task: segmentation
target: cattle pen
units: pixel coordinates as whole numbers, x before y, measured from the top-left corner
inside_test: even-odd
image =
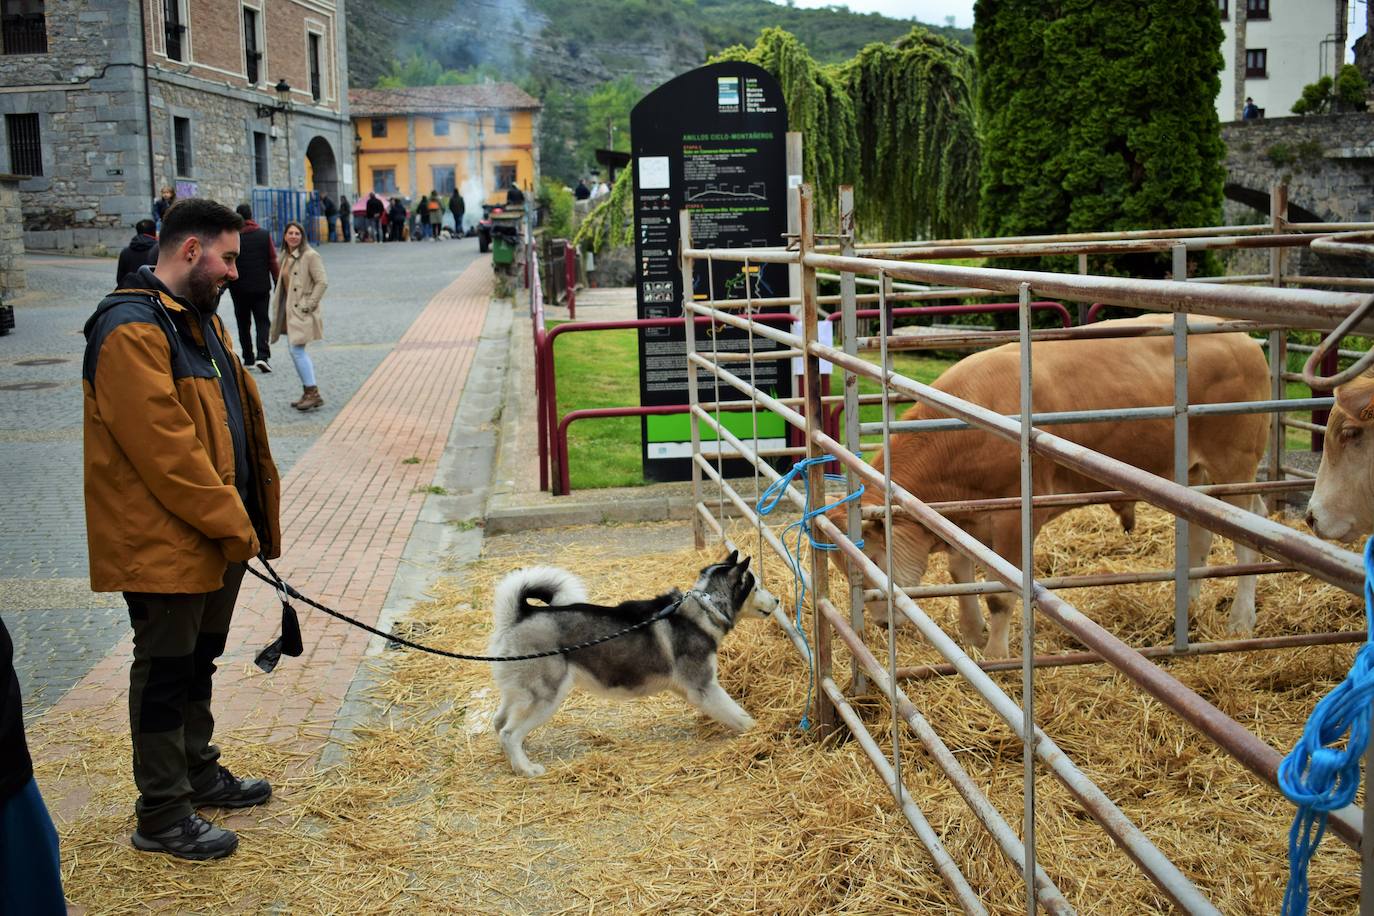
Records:
[[[809,619],[775,611],[776,620],[811,666],[815,728],[823,737],[843,724],[859,742],[959,906],[968,913],[987,912],[978,887],[951,856],[903,781],[903,744],[911,740],[942,771],[1024,887],[1025,911],[1074,912],[1074,907],[1042,865],[1036,851],[1036,771],[1051,774],[1171,904],[1188,913],[1219,912],[1209,897],[1037,724],[1034,688],[1037,668],[1105,662],[1272,788],[1276,786],[1280,752],[1150,659],[1364,641],[1365,632],[1329,632],[1203,642],[1189,641],[1189,583],[1206,578],[1297,572],[1362,596],[1365,573],[1359,555],[1220,499],[1255,493],[1277,499],[1312,488],[1312,472],[1284,463],[1286,429],[1321,431],[1321,423],[1282,419],[1284,411],[1326,410],[1332,398],[1285,399],[1289,329],[1331,332],[1300,375],[1319,390],[1364,370],[1372,358],[1366,353],[1336,379],[1316,377],[1318,365],[1334,371],[1333,348],[1343,333],[1374,334],[1374,281],[1284,274],[1284,250],[1326,245],[1328,253],[1363,254],[1344,234],[1373,229],[1369,224],[1294,224],[1284,220],[1284,191],[1275,189],[1268,225],[897,244],[856,244],[851,191],[841,188],[837,234],[817,236],[810,188],[793,191],[799,222],[785,247],[702,250],[692,246],[690,215],[681,215],[683,290],[719,264],[744,265],[743,299],[684,298],[692,437],[693,521],[698,547],[711,535],[730,541],[737,519],[785,560],[794,552],[758,511],[762,487],[777,483],[815,531],[806,565],[797,557],[796,573],[812,603]],[[1031,341],[1092,339],[1125,335],[1173,337],[1174,403],[1126,410],[1036,414],[1031,396]],[[1035,508],[1145,502],[1174,515],[1174,569],[1035,579],[1032,528]],[[892,482],[890,464],[877,471],[860,457],[862,436],[880,436],[885,451],[894,433],[933,435],[955,428],[985,431],[1019,448],[1021,496],[954,503],[928,502]],[[912,682],[948,674],[960,675],[1019,741],[1023,766],[1021,831],[996,808],[911,696]],[[1006,416],[893,372],[889,355],[900,349],[977,349],[1011,342],[1020,344],[1020,416]],[[1269,400],[1215,404],[1188,403],[1189,336],[1236,332],[1266,335],[1272,384]],[[1190,418],[1264,412],[1281,418],[1271,424],[1267,472],[1256,482],[1189,486],[1187,462]],[[892,557],[870,559],[858,545],[863,515],[890,529],[895,516],[914,519],[984,571],[984,582],[895,588],[891,580]],[[1057,594],[1062,589],[1173,581],[1173,642],[1133,648]],[[921,607],[925,598],[1007,592],[1021,601],[1021,659],[976,660]],[[889,320],[864,336],[855,312],[863,304],[886,316],[896,302],[1013,294],[1021,304],[1017,331],[963,329],[894,337]],[[1173,422],[1175,479],[1158,477],[1053,434],[1055,424],[1165,419]],[[1128,332],[1108,327],[1032,328],[1029,305],[1034,297],[1097,305],[1105,304],[1174,314],[1170,325]],[[788,459],[807,459],[804,485],[791,486],[758,447],[728,430],[719,415],[742,401],[754,412],[771,412],[799,431],[805,446],[786,450]],[[951,513],[1018,512],[1022,530],[1020,563],[1004,558],[948,518]],[[1234,277],[1186,279],[1188,254],[1226,249],[1268,249],[1271,271]],[[1361,912],[1374,914],[1374,871],[1363,838],[1374,815],[1352,805],[1331,814],[1330,831],[1360,855]],[[1172,254],[1174,280],[1145,280],[1089,274],[1088,257],[1143,252]],[[1267,556],[1263,562],[1193,566],[1188,553],[1190,526],[1201,526]],[[758,360],[801,358],[805,383],[802,397],[777,399],[751,383]],[[1031,496],[1031,467],[1035,461],[1055,461],[1105,485],[1100,491]],[[1079,274],[929,264],[928,259],[1028,257],[1076,255]],[[824,461],[846,473],[845,494],[864,486],[883,494],[882,505],[863,509],[851,499],[844,529],[816,510],[841,493],[826,485]],[[940,665],[898,666],[894,634],[898,619],[910,624],[944,660]],[[765,263],[792,265],[793,295],[753,299],[748,268]],[[748,351],[723,353],[697,335],[702,318],[748,332]],[[1084,651],[1036,656],[1034,631],[1045,618],[1071,636]],[[885,740],[865,723],[852,699],[871,687],[884,698],[891,728]],[[889,628],[885,652],[865,644],[864,603],[886,604]],[[849,609],[830,599],[830,554],[818,540],[837,548],[849,571]],[[947,420],[895,421],[890,404],[899,398],[937,409]],[[748,496],[724,473],[722,453],[752,465],[754,492]],[[791,332],[755,319],[757,311],[797,310],[800,327]],[[823,361],[844,372],[843,394],[823,394]],[[1019,701],[990,674],[1009,667],[1022,671]],[[851,660],[846,687],[831,660],[835,638]],[[843,343],[831,346],[817,329],[836,319]],[[881,421],[861,423],[860,404],[881,403]],[[843,408],[843,435],[831,435],[827,411]],[[839,294],[820,295],[818,276],[838,279]],[[878,383],[879,394],[859,395],[859,378]],[[767,338],[783,348],[756,353],[754,339]],[[1296,283],[1337,287],[1334,291],[1290,287]],[[876,366],[859,354],[877,351]]]

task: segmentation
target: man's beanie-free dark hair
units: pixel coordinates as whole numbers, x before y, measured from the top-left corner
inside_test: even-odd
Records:
[[[191,235],[204,240],[215,239],[227,231],[239,231],[245,222],[236,212],[215,201],[203,198],[189,198],[178,201],[166,211],[162,223],[160,239],[163,250],[174,250]]]
[[[244,203],[237,206],[236,211],[245,221],[253,219],[253,215],[251,207],[249,204]]]

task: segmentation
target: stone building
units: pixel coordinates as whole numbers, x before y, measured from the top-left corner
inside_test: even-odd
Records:
[[[149,214],[160,187],[176,187],[178,194],[211,197],[231,205],[250,200],[254,188],[352,192],[344,0],[3,0],[0,8],[0,171],[29,176],[20,183],[25,243],[29,248],[74,251],[126,245],[133,223]]]
[[[360,190],[412,198],[436,190],[447,195],[457,188],[474,212],[481,201],[503,199],[506,188],[513,183],[526,190],[536,188],[539,180],[538,146],[541,103],[513,84],[500,83],[414,87],[394,89],[355,89],[350,92]]]

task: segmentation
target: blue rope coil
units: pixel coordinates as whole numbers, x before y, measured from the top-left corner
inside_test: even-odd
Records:
[[[768,487],[759,498],[756,509],[760,516],[766,516],[774,510],[787,492],[793,480],[800,476],[803,483],[803,510],[801,518],[784,528],[779,538],[787,554],[787,559],[794,577],[794,623],[805,648],[809,674],[806,706],[798,726],[804,730],[810,727],[809,713],[812,702],[812,683],[814,679],[814,664],[812,651],[803,628],[801,611],[805,600],[806,588],[801,559],[804,537],[814,549],[829,551],[838,550],[838,545],[816,540],[811,530],[811,520],[837,507],[859,498],[865,490],[862,484],[853,492],[832,503],[813,509],[809,478],[805,473],[810,467],[836,460],[833,456],[818,456],[797,461],[788,472]],[[824,480],[843,482],[847,479],[842,475],[824,474]],[[794,530],[796,537],[795,551],[787,539]],[[863,543],[861,539],[857,544],[862,549]]]
[[[1290,874],[1283,901],[1283,916],[1300,916],[1308,911],[1308,866],[1324,834],[1329,813],[1353,803],[1360,781],[1360,765],[1370,739],[1371,702],[1374,698],[1374,537],[1364,546],[1366,639],[1345,679],[1317,703],[1296,746],[1280,763],[1278,776],[1281,792],[1298,806],[1289,835]],[[1344,741],[1344,748],[1331,747]]]

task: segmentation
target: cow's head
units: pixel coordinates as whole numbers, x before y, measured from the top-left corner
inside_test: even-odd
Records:
[[[1366,373],[1335,390],[1336,403],[1329,417],[1323,454],[1306,516],[1307,523],[1317,536],[1337,540],[1353,540],[1374,529],[1374,373]]]
[[[927,567],[930,552],[942,542],[925,527],[906,517],[893,517],[893,576],[899,587],[913,587],[920,584]],[[867,519],[862,522],[863,553],[881,570],[886,566],[886,541],[883,519]],[[841,531],[846,530],[847,508],[842,506],[831,510],[826,515]],[[840,551],[833,551],[830,556],[842,572],[847,572],[846,556]]]

